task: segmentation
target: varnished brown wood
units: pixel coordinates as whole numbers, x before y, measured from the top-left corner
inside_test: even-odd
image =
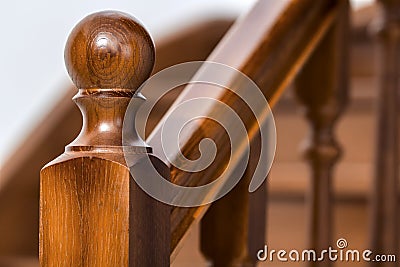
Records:
[[[255,192],[249,194],[248,189],[251,178],[256,166],[259,155],[260,139],[256,136],[251,145],[251,149],[250,162],[243,177],[233,190],[220,200],[212,204],[201,221],[201,250],[211,266],[240,266],[245,267],[256,266],[257,262],[257,251],[264,247],[266,232],[266,187],[265,183]]]
[[[400,2],[392,0],[380,0],[383,10],[383,16],[376,30],[380,41],[381,64],[380,72],[381,82],[379,98],[379,104],[377,129],[376,155],[374,185],[372,200],[372,239],[371,250],[376,253],[385,254],[396,254],[396,258],[400,260],[400,247],[399,188],[399,168],[400,158],[399,153],[400,115]],[[400,266],[398,262],[384,263],[372,262],[371,266]]]
[[[239,25],[231,31],[230,35],[236,37],[236,40],[241,40],[242,34],[250,29],[256,30],[256,33],[252,32],[247,33],[250,35],[254,34],[256,38],[244,49],[236,47],[232,45],[230,50],[221,49],[227,42],[220,46],[220,50],[216,50],[211,58],[219,56],[221,61],[232,59],[237,60],[232,66],[244,71],[262,85],[266,86],[268,92],[268,96],[274,96],[275,101],[281,91],[290,81],[305,61],[326,30],[327,26],[329,26],[335,9],[335,5],[330,3],[319,3],[314,6],[315,2],[309,1],[304,1],[301,3],[293,2],[285,8],[285,13],[278,16],[280,20],[277,17],[265,24],[271,27],[244,27],[260,21],[255,19],[241,20]],[[185,218],[189,218],[189,222],[187,225],[179,224],[180,230],[179,231],[184,233],[187,226],[191,224],[193,218],[198,216],[200,209],[194,209],[196,213],[187,212],[183,209],[186,213],[182,213]],[[268,10],[260,4],[257,8],[261,11],[254,17],[259,19],[263,11]],[[293,42],[286,42],[287,36],[293,36]],[[264,78],[265,71],[268,70],[268,78]],[[275,51],[284,51],[284,53],[272,53]],[[288,29],[293,29],[293,32],[287,33]],[[261,59],[262,62],[258,61],[254,62],[254,59]],[[289,46],[282,49],[284,43]],[[307,14],[305,21],[303,14]],[[231,55],[238,55],[237,59]],[[264,55],[271,55],[268,57],[261,57]],[[242,42],[234,42],[235,45]]]
[[[129,192],[130,177],[127,169],[120,164],[97,157],[92,158],[88,155],[85,157],[78,157],[49,166],[41,172],[40,237],[40,262],[42,266],[128,266],[129,256]]]
[[[338,1],[310,1],[259,1],[250,12],[235,23],[210,56],[208,60],[226,64],[243,72],[251,78],[261,87],[262,91],[272,106],[276,102],[283,91],[297,74],[328,29],[336,16],[338,9]],[[204,184],[217,177],[228,159],[229,140],[211,121],[207,120],[189,129],[188,140],[179,140],[183,147],[182,152],[187,158],[196,158],[198,143],[205,137],[212,138],[218,146],[217,156],[212,165],[202,172],[194,173],[184,172],[171,167],[172,180],[180,185],[193,186]],[[208,206],[204,206],[196,208],[173,208],[171,216],[172,246],[172,258],[176,255],[177,249],[191,225],[202,217]],[[254,129],[256,123],[251,116],[240,108],[240,100],[232,94],[217,95],[207,92],[204,97],[218,98],[223,102],[237,110],[247,128]],[[192,84],[185,88],[179,99],[174,105],[189,99],[194,95],[199,96],[199,92],[203,92],[200,85]],[[158,151],[162,145],[154,141],[161,132],[162,120],[152,133],[147,141],[154,149],[155,154],[159,156],[163,153]],[[231,80],[231,88],[235,89],[235,81]],[[250,140],[254,137],[255,131],[251,131]]]
[[[76,91],[76,87],[70,86],[55,102],[54,106],[32,131],[27,138],[16,151],[1,167],[0,202],[0,232],[3,242],[0,242],[0,256],[13,255],[37,256],[38,252],[39,196],[39,172],[44,165],[62,153],[66,144],[70,143],[79,133],[82,123],[81,115],[78,108],[71,100]],[[232,23],[231,19],[201,22],[183,30],[155,41],[157,47],[154,71],[182,62],[194,60],[204,60],[212,50]],[[162,99],[147,125],[147,131],[151,131],[175,97]]]
[[[146,194],[136,185],[125,163],[122,145],[132,153],[132,160],[137,161],[146,156],[149,148],[141,144],[137,136],[129,143],[122,144],[122,123],[128,105],[136,89],[150,75],[154,62],[154,49],[152,41],[144,28],[128,15],[120,12],[100,12],[88,16],[75,27],[68,40],[65,52],[66,66],[72,79],[80,90],[74,98],[83,115],[83,126],[80,134],[66,149],[65,153],[44,167],[41,172],[40,185],[40,237],[39,253],[41,266],[169,266],[170,225],[169,221],[170,207],[157,201]],[[169,180],[169,170],[159,160],[151,156],[157,169]]]
[[[348,92],[348,61],[348,50],[347,43],[349,39],[348,32],[348,5],[347,0],[339,1],[340,12],[331,28],[302,70],[295,83],[297,96],[305,106],[305,115],[310,124],[310,133],[305,154],[310,166],[312,174],[310,184],[310,190],[308,194],[309,208],[309,221],[308,225],[309,243],[308,247],[320,251],[332,245],[332,223],[333,219],[332,212],[332,181],[333,167],[340,157],[341,149],[335,138],[334,127],[337,120],[346,105]],[[332,266],[327,258],[324,262],[313,262],[312,266]]]
[[[109,11],[105,11],[101,13],[95,13],[86,17],[76,25],[70,34],[65,49],[65,62],[70,76],[77,88],[92,89],[102,88],[107,89],[115,88],[136,90],[149,76],[153,68],[155,57],[155,53],[153,41],[141,24],[133,19],[126,19],[129,15],[119,12]]]

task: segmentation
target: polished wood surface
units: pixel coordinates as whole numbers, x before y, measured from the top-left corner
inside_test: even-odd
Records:
[[[266,207],[267,203],[266,192],[266,182],[257,190],[249,195],[248,188],[259,157],[260,139],[258,135],[251,144],[251,152],[248,167],[238,184],[223,198],[212,204],[200,222],[200,248],[210,266],[256,266],[258,261],[257,257],[257,253],[266,243]]]
[[[380,43],[381,63],[379,105],[378,114],[376,148],[375,171],[372,200],[372,229],[371,233],[372,237],[372,242],[371,247],[374,252],[384,254],[396,254],[397,259],[400,259],[400,220],[399,213],[400,209],[399,200],[399,183],[400,149],[399,145],[400,139],[400,70],[400,2],[392,0],[380,0],[383,10],[383,15],[380,22],[375,29]],[[370,266],[400,266],[400,262],[384,263],[373,262]]]
[[[243,72],[256,82],[260,87],[263,93],[272,105],[277,101],[285,88],[289,85],[327,31],[334,20],[338,10],[337,1],[274,1],[259,1],[248,14],[239,19],[232,27],[209,57],[208,60],[226,64]],[[193,186],[206,183],[217,177],[222,170],[220,166],[225,166],[228,159],[229,140],[212,121],[207,120],[190,128],[188,133],[189,139],[179,140],[182,145],[182,153],[188,158],[196,158],[198,154],[197,144],[205,137],[212,138],[218,146],[217,156],[212,165],[202,172],[194,173],[180,171],[171,166],[171,172],[172,180],[180,185]],[[173,208],[171,217],[172,235],[172,258],[175,256],[184,237],[191,225],[200,219],[208,208],[208,205],[196,208]],[[217,98],[235,109],[248,129],[254,129],[256,123],[246,110],[241,108],[243,104],[234,94],[228,93],[220,95],[209,90],[200,90],[200,85],[190,85],[183,90],[178,101],[171,107],[195,96],[201,96]],[[162,120],[146,141],[154,148],[154,152],[157,156],[162,157],[161,144],[155,142],[161,134]],[[237,85],[232,79],[231,83],[234,90]],[[249,138],[253,138],[256,132],[252,131]]]
[[[247,69],[243,67],[243,65],[238,64],[245,69],[249,75],[254,75],[257,79],[255,80],[270,90],[268,95],[271,100],[273,100],[273,104],[277,100],[282,90],[277,90],[277,88],[282,89],[289,83],[297,72],[303,65],[312,51],[319,42],[321,38],[325,33],[328,27],[332,21],[333,14],[335,9],[328,5],[322,4],[317,8],[321,8],[319,11],[323,10],[323,13],[325,15],[317,18],[316,13],[312,13],[316,16],[314,17],[310,15],[311,19],[307,22],[311,23],[303,27],[312,30],[304,32],[308,33],[307,37],[311,36],[310,41],[304,43],[300,42],[300,45],[295,49],[293,45],[293,47],[289,47],[287,51],[292,52],[277,58],[284,58],[291,59],[292,64],[288,64],[286,65],[279,60],[276,67],[279,71],[275,72],[275,69],[270,71],[271,65],[266,64],[262,68],[266,69],[257,69],[261,66],[258,66],[264,64],[259,62],[250,64],[249,62],[254,60],[253,56],[258,59],[257,55],[258,56],[263,55],[266,51],[270,52],[277,48],[273,45],[270,47],[268,46],[272,43],[262,44],[259,46],[264,46],[264,48],[257,47],[255,54],[245,60],[248,64]],[[187,228],[192,222],[194,217],[200,218],[201,216],[198,215],[205,211],[200,209],[193,209],[198,212],[195,216],[191,213],[181,209],[185,212],[179,214],[183,216],[180,218],[188,218],[188,224],[181,224],[179,220],[172,220],[180,229],[181,233],[184,233]],[[266,73],[264,72],[270,73],[271,72],[277,74],[277,78],[269,76],[269,79],[265,79],[261,76]],[[322,22],[320,26],[316,27],[311,21],[316,22]],[[99,141],[103,140],[103,138],[98,137],[94,139]],[[278,38],[277,44],[284,41]],[[231,96],[225,98],[225,100],[232,99]],[[253,52],[254,47],[247,50]],[[95,93],[98,93],[96,89],[92,88]],[[176,240],[180,241],[179,234]],[[294,3],[292,9],[296,10]],[[280,23],[275,23],[274,26],[275,27]],[[284,27],[284,30],[287,25],[283,23]],[[94,81],[90,80],[89,85]],[[217,50],[214,54],[218,54]],[[236,101],[230,100],[234,103]],[[286,7],[289,11],[290,8]],[[278,33],[275,37],[275,39],[277,35],[280,36]],[[301,10],[298,6],[296,7]],[[115,174],[118,175],[117,171]],[[302,27],[299,29],[304,29]],[[284,62],[286,60],[281,60]],[[309,26],[313,25],[314,27]],[[283,33],[279,33],[283,35]],[[268,48],[267,50],[265,46]]]
[[[150,36],[140,23],[131,19],[127,19],[127,15],[120,12],[109,11],[105,11],[101,13],[95,13],[86,17],[76,25],[70,34],[65,49],[65,63],[69,74],[76,87],[80,89],[129,89],[135,90],[149,77],[154,65],[155,57],[155,51],[153,42]]]
[[[44,165],[62,153],[66,144],[70,143],[79,133],[82,123],[82,117],[78,108],[71,100],[77,89],[71,85],[58,99],[54,99],[54,106],[29,134],[27,138],[16,151],[4,164],[1,168],[0,201],[0,235],[4,242],[0,242],[0,256],[21,255],[32,256],[37,255],[38,251],[39,193],[39,172]],[[156,52],[156,62],[154,68],[154,72],[175,64],[195,60],[203,60],[208,56],[233,22],[229,20],[210,20],[196,24],[155,41],[157,47]],[[147,125],[147,131],[151,131],[160,119],[176,96],[176,94],[162,99]],[[151,94],[145,97],[152,98]]]
[[[334,23],[322,41],[300,73],[295,82],[296,93],[299,99],[305,106],[305,115],[310,125],[310,132],[305,153],[307,159],[310,165],[312,175],[310,183],[310,189],[308,194],[309,208],[309,218],[308,231],[310,248],[321,251],[332,245],[332,224],[333,220],[332,203],[333,186],[332,188],[333,169],[341,154],[341,149],[335,137],[335,125],[347,102],[348,94],[348,48],[347,44],[349,39],[348,32],[348,2],[344,1],[339,1],[339,14],[335,19]],[[313,266],[331,266],[332,262],[325,258],[325,261],[312,263]]]
[[[65,57],[67,69],[79,92],[74,98],[83,115],[83,126],[80,134],[66,149],[65,153],[44,167],[41,172],[40,185],[40,207],[39,256],[41,266],[169,266],[170,225],[169,221],[170,207],[151,198],[136,185],[125,163],[122,146],[122,123],[128,104],[137,88],[149,76],[154,64],[154,46],[146,30],[131,16],[118,12],[98,12],[83,19],[73,30],[68,40],[65,51]],[[132,143],[123,143],[132,155],[132,160],[141,160],[150,149],[132,139]],[[151,156],[156,168],[165,177],[169,180],[169,170],[156,157]]]

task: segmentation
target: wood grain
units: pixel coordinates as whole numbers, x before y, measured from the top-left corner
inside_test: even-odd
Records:
[[[79,157],[45,168],[41,174],[41,192],[40,211],[41,215],[40,230],[40,258],[41,266],[128,266],[129,254],[129,191],[130,177],[128,169],[117,163],[99,158]]]
[[[100,88],[107,89],[115,88],[136,90],[149,76],[153,68],[155,57],[155,51],[153,42],[150,36],[144,28],[134,18],[127,14],[121,12],[107,11],[92,14],[86,17],[76,25],[70,34],[66,44],[64,57],[67,69],[70,76],[77,88],[92,89],[96,89]]]

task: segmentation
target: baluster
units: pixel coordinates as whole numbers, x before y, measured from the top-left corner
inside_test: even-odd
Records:
[[[260,140],[257,136],[251,143],[251,152],[248,166],[243,177],[235,187],[228,194],[218,201],[213,203],[201,221],[201,251],[212,266],[217,267],[236,266],[244,267],[256,266],[257,260],[257,252],[264,247],[265,242],[266,220],[266,187],[265,183],[256,191],[252,193],[248,192],[249,184],[260,155],[253,151],[260,147]]]
[[[332,189],[331,184],[333,168],[340,156],[341,150],[334,136],[334,129],[335,123],[345,107],[347,99],[347,77],[348,73],[347,62],[348,49],[347,44],[348,38],[347,34],[348,24],[348,1],[340,1],[338,15],[333,25],[314,52],[295,81],[296,93],[299,99],[305,106],[305,114],[310,124],[311,130],[305,155],[310,165],[312,174],[310,191],[308,195],[309,221],[308,225],[309,241],[309,247],[320,251],[334,245],[331,240],[332,230]],[[330,262],[326,260],[322,262],[310,264],[316,266],[331,266]]]
[[[123,148],[132,154],[135,160],[145,156],[150,150],[134,131],[132,123],[132,142],[123,147],[122,138],[122,124],[127,107],[132,97],[142,98],[133,94],[135,90],[148,78],[153,68],[155,53],[152,40],[144,28],[129,15],[118,12],[97,12],[88,16],[79,23],[70,34],[65,50],[65,60],[68,73],[79,90],[74,100],[83,114],[83,126],[80,134],[66,149],[65,153],[44,167],[41,172],[40,193],[40,262],[42,266],[169,266],[170,248],[170,208],[150,197],[139,188],[130,175],[123,153]],[[151,156],[158,169],[168,179],[170,170]]]
[[[400,94],[400,2],[395,0],[381,0],[383,11],[383,17],[377,32],[380,38],[381,68],[381,85],[379,99],[379,104],[377,130],[377,141],[374,185],[372,201],[372,245],[371,249],[374,253],[387,254],[397,254],[397,259],[400,259],[399,234],[399,195],[398,190],[399,168],[400,161],[399,154],[399,132]],[[400,266],[396,263],[381,263],[373,262],[371,266]]]

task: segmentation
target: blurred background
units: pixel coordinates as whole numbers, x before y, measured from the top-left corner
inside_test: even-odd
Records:
[[[247,12],[255,2],[254,0],[194,0],[104,1],[63,1],[38,0],[34,1],[9,1],[4,3],[0,24],[3,39],[0,43],[2,54],[0,64],[2,87],[0,122],[3,126],[0,135],[0,266],[38,266],[38,185],[40,168],[63,151],[64,146],[76,136],[81,124],[79,112],[70,99],[76,92],[69,79],[64,66],[63,51],[68,34],[75,24],[85,16],[98,10],[111,9],[127,12],[138,18],[153,36],[157,51],[156,71],[177,63],[192,60],[204,60],[238,16]],[[379,58],[375,43],[368,30],[373,20],[379,16],[379,8],[373,0],[352,0],[351,51],[351,101],[337,128],[338,139],[345,149],[345,154],[336,169],[334,185],[335,191],[335,240],[340,237],[346,238],[352,248],[366,249],[368,245],[368,212],[367,205],[372,181],[378,88]],[[302,158],[301,145],[309,129],[290,90],[286,94],[274,110],[278,140],[276,157],[268,183],[269,199],[267,243],[274,248],[304,248],[306,244],[306,212],[304,198],[308,184],[309,170]],[[198,249],[198,229],[194,228],[175,261],[173,266],[205,266],[205,262]],[[154,119],[154,124],[168,106],[168,100]]]

